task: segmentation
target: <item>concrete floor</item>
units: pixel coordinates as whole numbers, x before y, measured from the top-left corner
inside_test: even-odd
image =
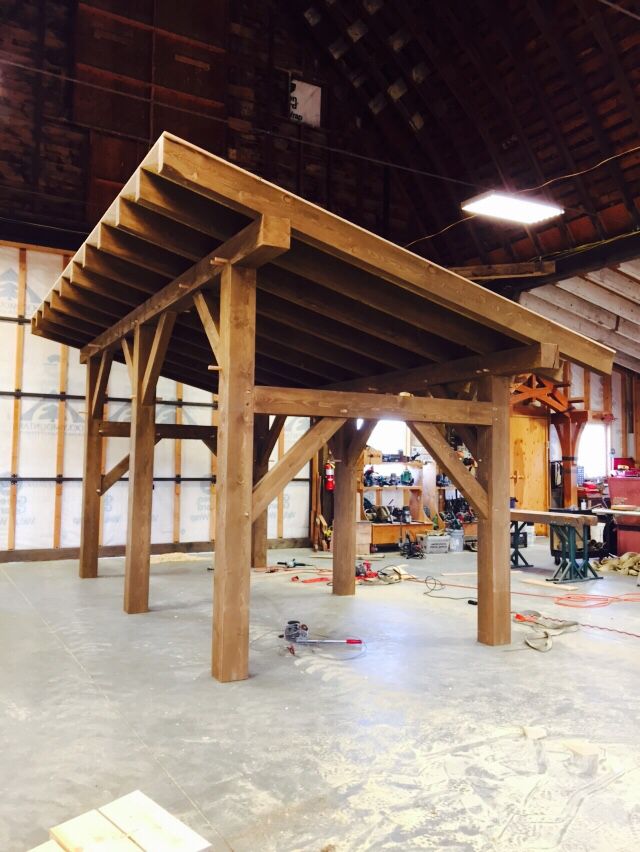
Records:
[[[465,602],[474,590],[450,588],[445,592],[464,600],[434,600],[416,583],[358,589],[355,598],[334,598],[325,584],[295,584],[288,575],[252,576],[251,679],[223,686],[209,678],[211,578],[202,561],[154,564],[150,614],[126,617],[121,610],[123,560],[102,560],[99,580],[78,580],[74,562],[0,565],[0,850],[21,852],[45,839],[48,827],[139,788],[209,839],[214,849],[247,852],[386,850],[629,852],[640,848],[639,638],[587,628],[557,638],[547,655],[523,647],[524,628],[515,626],[512,647],[488,648],[475,642],[476,609]],[[552,602],[563,590],[524,585],[524,574],[515,574],[512,588],[545,598],[513,595],[514,606],[640,634],[640,605],[626,602],[589,610],[566,609]],[[366,640],[366,653],[350,659],[340,652],[287,654],[277,635],[289,618],[301,618],[319,635],[358,635]],[[476,570],[474,553],[433,556],[409,564],[418,576],[432,575],[473,587],[475,574],[442,575]],[[582,585],[579,591],[602,594],[640,591],[634,578],[607,575],[605,580]],[[551,564],[545,542],[528,549],[536,564],[548,568],[534,576],[549,576]],[[526,737],[522,726],[539,727]]]

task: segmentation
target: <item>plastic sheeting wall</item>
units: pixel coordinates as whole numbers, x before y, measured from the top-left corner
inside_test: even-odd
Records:
[[[64,254],[0,245],[0,551],[79,547],[80,538],[85,409],[85,368],[79,362],[77,351],[31,334],[28,321],[68,261]],[[207,542],[215,538],[215,458],[201,441],[161,441],[155,448],[152,544]],[[268,536],[273,539],[309,537],[309,468],[307,464],[269,509]],[[211,424],[215,401],[211,393],[161,378],[158,385],[157,423]],[[128,487],[125,480],[115,484],[102,499],[101,545],[124,545],[126,537]],[[126,367],[116,363],[112,367],[105,418],[118,421],[130,421],[130,384]],[[272,464],[310,425],[307,418],[289,418],[272,458]],[[128,439],[110,437],[103,442],[103,470],[107,470],[128,452]]]

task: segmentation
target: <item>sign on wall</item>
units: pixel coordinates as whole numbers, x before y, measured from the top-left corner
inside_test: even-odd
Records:
[[[322,91],[320,87],[291,78],[290,83],[290,111],[289,116],[291,120],[315,127],[320,127],[321,119],[321,99]]]

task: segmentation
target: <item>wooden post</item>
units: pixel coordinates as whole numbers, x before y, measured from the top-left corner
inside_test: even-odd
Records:
[[[578,507],[578,495],[577,460],[575,456],[566,456],[562,455],[562,462],[563,508]]]
[[[254,483],[258,482],[268,471],[268,460],[262,457],[265,442],[269,432],[269,415],[255,415],[254,422]],[[254,568],[265,568],[267,564],[267,548],[268,535],[267,531],[268,519],[268,508],[253,522],[252,531],[252,556],[251,561]]]
[[[148,611],[153,478],[153,464],[155,441],[155,399],[152,394],[151,401],[145,403],[143,397],[145,373],[155,334],[154,325],[140,325],[135,328],[133,360],[132,412],[131,419],[129,492],[128,497],[128,519],[125,568],[124,610],[130,614]]]
[[[348,456],[348,443],[353,431],[352,423],[350,422],[343,426],[335,443],[335,455],[337,460],[335,472],[334,512],[332,542],[333,558],[333,594],[342,596],[355,594],[356,528],[356,504],[357,488],[355,464]]]
[[[248,678],[250,568],[251,560],[253,465],[253,432],[254,426],[253,395],[255,364],[256,270],[227,265],[222,272],[220,286],[220,362],[223,366],[219,382],[218,469],[212,653],[212,675],[223,683]]]
[[[100,356],[89,358],[86,367],[85,421],[85,429],[81,535],[79,565],[79,577],[84,578],[95,578],[98,573],[98,556],[100,521],[100,500],[102,451],[102,441],[99,431],[100,417],[96,418],[92,416],[92,403],[97,385],[100,368]]]
[[[493,410],[493,425],[478,428],[478,480],[487,492],[489,509],[487,518],[478,520],[478,642],[490,645],[508,644],[511,639],[510,589],[509,439],[509,378],[490,376],[479,381],[478,399],[491,402]]]
[[[335,454],[336,460],[334,502],[334,513],[332,543],[333,555],[333,595],[355,595],[356,530],[357,469],[360,456],[375,425],[375,421],[364,421],[360,430],[356,429],[355,421],[351,420],[342,427],[335,442]]]

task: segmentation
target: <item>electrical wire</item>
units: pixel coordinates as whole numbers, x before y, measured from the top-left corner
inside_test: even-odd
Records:
[[[494,188],[390,161],[359,154],[349,150],[286,135],[253,125],[245,130],[234,127],[234,131],[244,135],[261,135],[279,139],[295,144],[346,156],[372,164],[390,168],[425,177],[485,191]],[[122,91],[109,87],[6,59],[0,57],[0,63],[29,73],[38,74],[66,83],[71,83],[148,104],[156,103],[153,98]],[[589,167],[579,171],[554,177],[538,185],[509,192],[516,195],[537,191],[556,183],[586,174],[610,162],[640,150],[640,144],[622,152],[610,156]],[[403,247],[408,248],[422,242],[434,239],[458,225],[477,217],[475,213],[458,219],[438,231],[413,240]],[[229,126],[232,119],[211,115],[175,105],[170,105],[171,109],[177,112],[192,115]],[[7,190],[34,194],[67,201],[63,196],[57,196],[2,184]],[[59,231],[64,231],[84,235],[88,232],[69,228],[62,228],[34,221],[33,225]],[[22,221],[6,217],[0,217],[0,221],[23,225]],[[615,4],[600,0],[618,11],[635,16]],[[590,245],[599,245],[608,244],[608,240]],[[131,137],[140,141],[149,142],[141,137]],[[632,231],[612,239],[628,236]],[[586,215],[592,215],[582,211],[576,211]],[[581,246],[577,251],[585,250]]]
[[[624,151],[610,156],[585,169],[575,172],[558,176],[550,179],[536,186],[515,190],[509,190],[509,195],[517,195],[537,191],[558,182],[581,176],[595,170],[612,161],[640,151],[640,145],[637,145]],[[405,244],[404,248],[409,248],[417,243],[434,238],[447,231],[457,225],[477,217],[477,213],[472,215],[463,217],[455,221],[438,231],[434,233],[424,236]],[[606,240],[589,246],[605,244],[610,240]],[[622,236],[628,236],[633,231],[626,234],[611,238],[612,239],[618,239]],[[583,246],[575,251],[585,250]],[[587,214],[585,211],[575,211]],[[547,257],[552,255],[544,255]]]
[[[607,598],[607,603],[596,603],[593,607],[603,607],[616,602],[640,602],[640,593],[627,593],[617,596],[591,595],[573,595],[569,594],[561,596],[546,595],[529,592],[516,591],[512,590],[510,594],[528,597],[540,598],[550,600],[554,603],[561,606],[592,608],[588,605],[585,607],[578,602],[578,598],[601,600]],[[576,622],[583,627],[640,639],[640,634],[615,628],[581,622]],[[436,577],[427,577],[424,582],[429,586],[428,581],[435,581],[439,586],[433,590],[450,587],[477,591],[477,586],[449,583],[445,585]],[[461,600],[467,599],[462,597],[457,598],[438,595],[431,595],[436,598],[440,597],[444,599]],[[561,623],[565,619],[556,619],[549,616],[544,617]],[[511,610],[512,616],[519,613],[515,610]],[[425,594],[431,594],[428,590]],[[563,600],[568,602],[563,604]]]
[[[597,1],[607,6],[640,22],[640,15],[637,14],[618,5],[610,0],[599,0]]]
[[[173,111],[191,115],[227,126],[241,135],[251,136],[255,134],[279,139],[305,147],[309,147],[354,158],[375,165],[387,167],[433,179],[482,190],[491,188],[477,183],[471,182],[394,162],[368,156],[341,148],[278,133],[252,124],[245,130],[232,125],[235,119],[211,115],[172,104],[160,104],[152,98],[123,91],[43,69],[6,59],[0,57],[0,63],[29,73],[38,74],[55,79],[64,84],[70,83],[147,104],[153,104],[167,107]],[[130,136],[133,140],[149,143],[148,139],[136,136]]]
[[[423,594],[437,599],[460,600],[468,600],[467,596],[457,596],[437,595],[433,593],[446,589],[446,586],[439,579],[433,576],[426,576],[424,582],[427,589]]]

